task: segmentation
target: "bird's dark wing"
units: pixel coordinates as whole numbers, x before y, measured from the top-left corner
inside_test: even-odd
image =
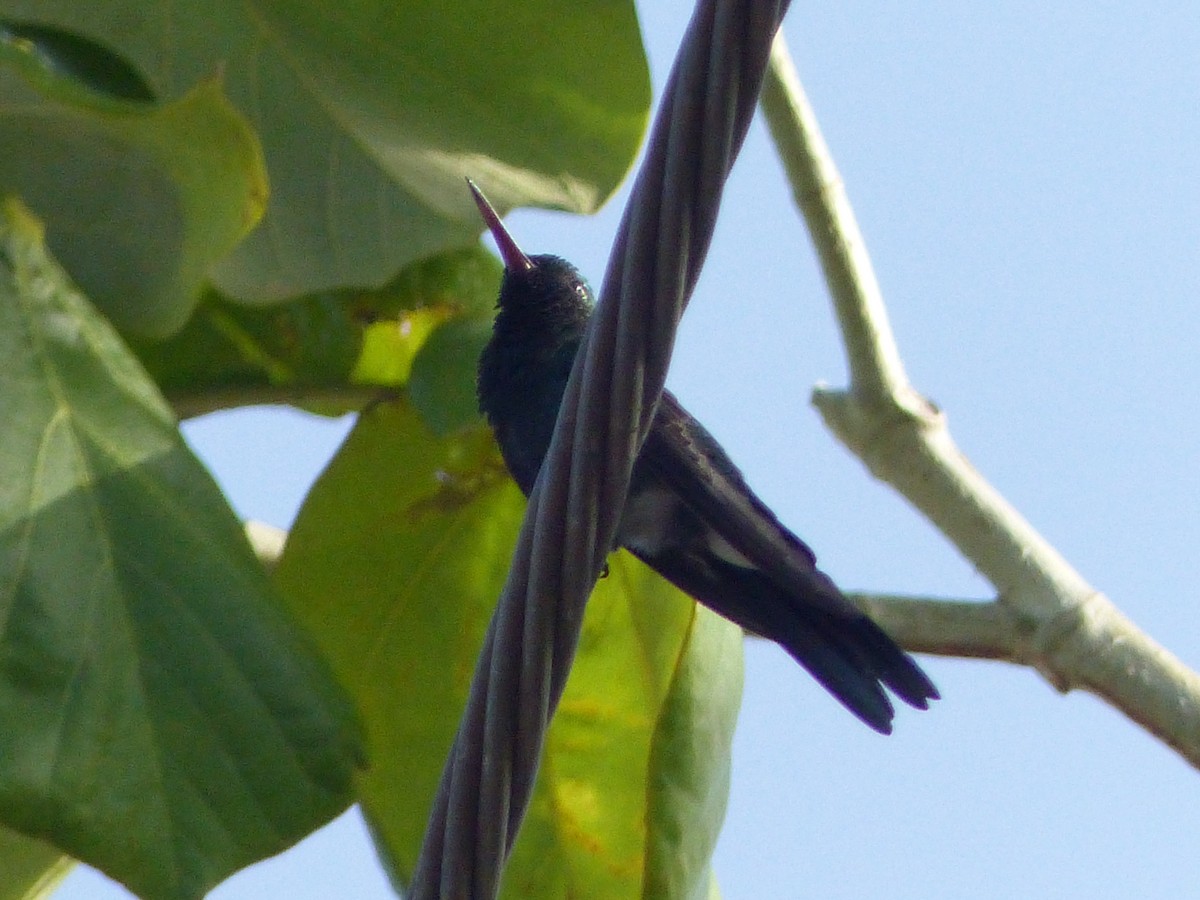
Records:
[[[893,709],[880,684],[885,684],[911,705],[924,709],[938,692],[921,670],[878,626],[848,601],[828,577],[816,567],[814,553],[758,499],[720,446],[669,392],[664,392],[651,430],[635,466],[622,540],[635,554],[693,597],[744,627],[779,643],[850,709],[875,729],[889,732]],[[668,511],[654,540],[638,540],[636,519],[646,520],[649,508]]]

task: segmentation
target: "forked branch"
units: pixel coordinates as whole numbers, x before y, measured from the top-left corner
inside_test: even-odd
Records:
[[[851,382],[849,390],[814,389],[813,402],[834,434],[880,479],[896,489],[938,528],[997,590],[997,600],[977,604],[908,598],[862,598],[863,605],[910,650],[947,655],[1000,659],[1037,668],[1060,692],[1080,688],[1100,696],[1200,768],[1200,677],[1138,628],[1103,595],[1094,589],[973,467],[953,442],[944,415],[909,384],[871,263],[843,186],[780,32],[773,47],[760,103],[822,264],[847,351]]]

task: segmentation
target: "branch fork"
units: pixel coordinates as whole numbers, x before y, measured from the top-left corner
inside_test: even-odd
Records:
[[[1001,660],[1033,667],[1061,693],[1080,688],[1099,696],[1200,768],[1200,677],[1133,624],[1106,596],[1094,588],[984,479],[953,442],[944,413],[915,390],[907,379],[874,272],[842,183],[780,33],[776,39],[760,102],[823,267],[845,344],[851,378],[849,391],[818,386],[811,399],[831,431],[877,478],[891,485],[931,521],[998,591],[996,600],[977,602],[862,595],[858,601],[909,650],[929,653]]]

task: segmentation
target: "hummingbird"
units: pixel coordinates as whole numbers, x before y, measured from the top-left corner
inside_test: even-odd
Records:
[[[939,693],[923,671],[879,626],[845,598],[829,576],[817,568],[815,555],[755,494],[721,446],[669,391],[664,390],[647,436],[635,462],[616,542],[691,597],[748,631],[776,642],[847,708],[876,732],[891,733],[894,709],[885,687],[912,706],[924,710]],[[589,284],[575,267],[556,255],[525,255],[474,182],[467,182],[505,265],[491,338],[480,355],[477,383],[478,402],[494,433],[509,472],[527,497],[532,490],[550,442],[571,369],[595,304]],[[754,540],[744,540],[747,529],[755,531]]]

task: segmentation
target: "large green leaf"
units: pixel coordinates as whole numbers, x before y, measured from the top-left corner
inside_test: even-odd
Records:
[[[5,0],[0,7],[11,18],[54,25],[107,45],[126,58],[160,97],[177,97],[219,69],[233,102],[251,119],[262,141],[272,181],[271,205],[261,227],[216,271],[221,288],[247,301],[269,301],[335,287],[384,284],[407,262],[470,241],[481,229],[462,177],[472,174],[502,210],[521,202],[593,211],[613,190],[633,160],[649,112],[649,80],[632,0],[461,0],[365,0],[331,5],[327,0],[226,0],[166,4],[132,0]]]
[[[96,303],[121,328],[158,337],[173,332],[187,320],[208,271],[259,218],[266,204],[266,179],[260,149],[244,118],[227,101],[218,82],[209,78],[174,102],[161,105],[117,99],[82,88],[76,78],[50,63],[34,42],[0,32],[0,194],[19,194],[48,224],[49,246]]]
[[[350,706],[277,598],[217,487],[187,449],[162,398],[117,336],[45,255],[36,222],[11,203],[0,230],[0,393],[5,431],[0,466],[0,821],[96,866],[146,898],[194,898],[240,866],[284,848],[347,806],[361,748]]]
[[[705,610],[697,619],[663,705],[652,745],[649,782],[647,861],[644,889],[645,897],[715,898],[716,884],[709,871],[709,863],[724,816],[729,786],[729,737],[736,722],[742,686],[742,643],[740,629],[732,628],[727,621]]]
[[[431,800],[466,697],[480,643],[507,570],[525,502],[505,472],[491,437],[482,426],[437,438],[409,404],[398,402],[368,409],[306,500],[276,573],[279,584],[356,699],[366,723],[371,764],[360,777],[360,798],[385,856],[402,883],[411,874]],[[572,675],[551,729],[535,795],[506,876],[506,897],[651,897],[650,888],[667,883],[684,891],[680,896],[707,896],[708,860],[724,808],[733,720],[741,689],[741,631],[696,605],[632,559],[619,553],[591,599]]]

